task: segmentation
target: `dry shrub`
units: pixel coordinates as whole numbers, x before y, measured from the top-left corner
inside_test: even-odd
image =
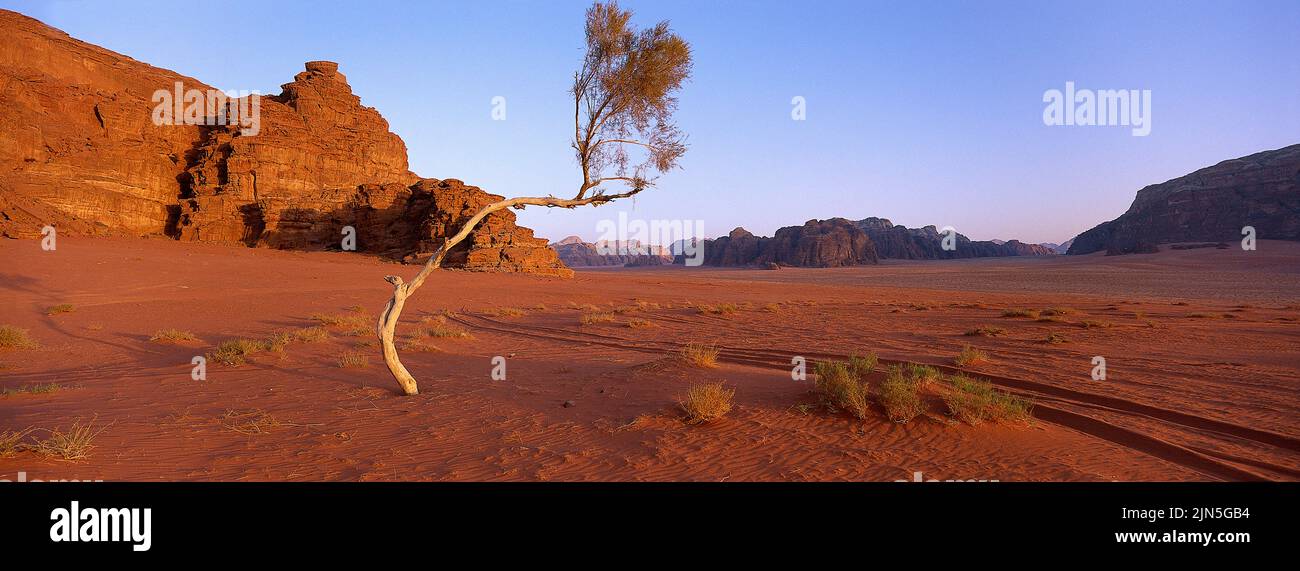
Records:
[[[815,389],[827,406],[833,409],[843,409],[859,419],[865,419],[869,408],[869,390],[866,383],[853,374],[847,363],[835,361],[818,361],[815,366]]]
[[[1001,315],[1004,317],[1022,317],[1035,318],[1039,317],[1039,311],[1031,309],[1015,308],[1017,309],[1008,309],[1003,311]]]
[[[644,319],[630,319],[625,323],[629,328],[640,329],[647,328],[651,328],[656,326],[654,322]]]
[[[327,341],[330,337],[330,333],[326,328],[317,326],[318,327],[311,327],[298,329],[293,334],[295,339],[305,343],[315,343]]]
[[[404,351],[415,352],[439,352],[441,349],[420,339],[411,339],[403,348]],[[371,346],[378,345],[377,340]]]
[[[919,392],[920,385],[914,380],[906,378],[899,369],[893,368],[880,386],[879,397],[880,402],[890,420],[899,423],[905,423],[925,412],[925,407]]]
[[[1210,313],[1191,313],[1186,316],[1187,318],[1202,319],[1216,319],[1222,317],[1218,314]]]
[[[505,307],[501,308],[497,308],[486,311],[488,314],[500,317],[517,317],[522,316],[526,313],[523,309],[515,307]]]
[[[580,322],[584,325],[588,325],[614,322],[616,318],[614,314],[610,312],[601,312],[599,313],[590,313],[582,315]]]
[[[960,420],[972,425],[977,425],[984,421],[1001,422],[1026,421],[1031,418],[1032,402],[1002,391],[995,390],[990,383],[969,378],[962,375],[953,375],[949,380],[951,387],[943,398],[951,414]]]
[[[261,341],[245,338],[240,338],[223,342],[217,346],[216,350],[208,354],[208,360],[215,361],[230,366],[238,366],[244,364],[248,356],[259,353],[268,349],[268,345]]]
[[[928,386],[933,382],[938,381],[942,376],[941,372],[937,369],[931,366],[913,363],[906,366],[906,371],[908,379],[919,387],[923,388]],[[902,368],[896,366],[890,368],[889,374],[902,374]]]
[[[1073,308],[1056,306],[1044,309],[1041,313],[1042,315],[1051,316],[1066,316],[1080,313],[1079,310]]]
[[[686,415],[686,422],[693,424],[709,422],[722,417],[732,409],[732,400],[736,391],[726,388],[722,382],[716,383],[701,383],[690,386],[685,395],[678,400],[679,405]]]
[[[35,349],[40,345],[30,337],[28,330],[9,325],[0,325],[0,348],[25,349]]]
[[[50,383],[40,383],[24,385],[14,389],[7,389],[0,390],[0,396],[8,396],[16,394],[50,394],[68,387],[52,382]]]
[[[1078,324],[1083,328],[1087,329],[1094,328],[1108,328],[1113,325],[1109,322],[1105,321],[1093,320],[1083,320]]]
[[[454,339],[461,339],[472,338],[471,334],[461,329],[446,325],[434,325],[423,330],[423,334],[428,337]]]
[[[1043,343],[1048,344],[1062,344],[1068,342],[1068,338],[1061,334],[1055,332],[1051,332],[1043,341]]]
[[[707,368],[716,368],[719,351],[716,347],[706,345],[698,343],[688,343],[681,351],[681,358],[688,364],[696,367]]]
[[[339,367],[344,368],[365,368],[369,366],[369,357],[365,354],[355,351],[346,351],[339,356],[338,363]]]
[[[312,315],[311,319],[319,323],[324,326],[334,326],[351,328],[368,326],[371,320],[368,316],[360,315],[335,315],[318,313]]]
[[[954,360],[955,365],[962,367],[984,363],[989,360],[987,355],[984,351],[965,344]]]
[[[73,312],[76,308],[71,304],[64,303],[51,306],[46,309],[46,315],[52,316],[55,315]]]
[[[48,438],[37,440],[30,448],[37,453],[47,457],[65,460],[79,460],[87,458],[94,447],[93,442],[96,437],[105,430],[107,426],[96,429],[93,420],[84,424],[79,420],[75,421],[67,431],[58,428],[50,430]]]
[[[779,303],[768,303],[763,306],[763,310],[770,313],[779,313],[782,309]]]
[[[721,304],[707,305],[703,305],[699,306],[698,311],[701,314],[708,314],[725,316],[734,314],[740,310],[736,303],[719,303]]]
[[[175,344],[175,343],[196,342],[200,340],[194,333],[176,329],[162,329],[156,331],[148,340],[152,342]]]
[[[874,352],[870,352],[865,355],[854,354],[850,356],[847,364],[850,371],[856,377],[861,380],[874,371],[878,365],[878,357]]]
[[[1006,328],[984,325],[968,331],[963,335],[970,336],[974,336],[995,337],[1003,335],[1007,333]]]
[[[220,419],[221,424],[226,428],[245,435],[263,434],[277,427],[281,424],[274,416],[261,409],[240,410],[228,409]]]

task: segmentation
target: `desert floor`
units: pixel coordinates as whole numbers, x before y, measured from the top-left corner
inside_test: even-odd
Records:
[[[191,380],[191,359],[236,336],[264,339],[277,332],[317,326],[312,314],[350,316],[381,311],[390,291],[385,274],[413,275],[417,269],[354,254],[286,252],[155,240],[60,238],[56,252],[42,251],[37,241],[0,240],[0,323],[28,329],[40,348],[0,350],[0,432],[29,430],[28,444],[79,422],[98,432],[87,459],[62,461],[26,448],[0,460],[0,479],[178,480],[899,480],[920,472],[926,480],[1300,480],[1300,244],[1263,241],[1257,251],[1201,249],[1145,255],[894,262],[863,268],[766,270],[674,268],[587,270],[570,279],[439,271],[408,303],[399,332],[403,342],[439,315],[472,338],[424,338],[425,351],[405,350],[402,359],[421,382],[421,395],[401,397],[366,328],[335,324],[327,341],[289,343],[282,352],[262,352],[237,368],[208,361],[205,381]],[[931,395],[928,414],[905,424],[892,423],[877,409],[864,421],[818,407],[811,380],[791,380],[792,357],[815,361],[874,350],[886,363],[913,362],[947,367],[965,343],[985,350],[992,360],[965,369],[1036,402],[1032,423],[967,425],[949,417],[941,400]],[[716,380],[736,388],[735,409],[715,424],[685,424],[675,402],[692,382]],[[694,369],[674,357],[687,342],[714,344],[722,350],[718,368]],[[1056,322],[1001,316],[1005,308],[1074,308]],[[193,332],[200,340],[169,345],[149,340],[156,331],[170,328]],[[613,323],[582,325],[589,304],[614,313]],[[370,358],[365,368],[341,368],[340,357],[354,350]],[[730,315],[703,314],[698,305],[737,303]],[[984,324],[1007,329],[1001,337],[966,336]],[[493,356],[506,356],[506,380],[492,380]],[[1093,357],[1106,358],[1108,379],[1092,380]],[[71,312],[47,316],[47,307],[71,303]],[[1065,342],[1044,342],[1054,332]]]

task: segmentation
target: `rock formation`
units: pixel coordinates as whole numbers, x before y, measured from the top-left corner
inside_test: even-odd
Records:
[[[632,240],[625,243],[617,242],[607,243],[603,242],[593,243],[584,242],[578,236],[570,236],[549,245],[558,253],[560,258],[567,266],[574,267],[643,266],[669,265],[673,263],[673,255],[666,247],[643,245],[638,241]]]
[[[7,105],[0,106],[0,191],[0,236],[31,237],[49,223],[65,234],[165,235],[178,239],[300,249],[341,249],[345,226],[356,230],[356,250],[420,262],[480,207],[500,198],[456,180],[422,179],[409,170],[405,145],[375,109],[363,106],[334,62],[310,62],[278,96],[261,96],[255,108],[244,98],[205,105],[199,121],[184,121],[181,115],[162,125],[155,123],[159,92],[173,93],[177,84],[206,94],[217,92],[203,83],[76,40],[21,14],[0,10],[0,29],[7,39],[0,46],[0,90]],[[489,216],[465,243],[447,257],[446,266],[477,270],[523,271],[560,275],[572,274],[542,240],[516,224],[513,212],[503,211]],[[214,124],[221,111],[257,109],[255,130],[246,123]]]
[[[871,237],[881,258],[889,259],[944,259],[989,257],[1053,255],[1055,252],[1041,245],[1023,243],[1017,240],[1002,241],[998,240],[984,241],[973,241],[959,233],[955,235],[955,250],[943,250],[942,245],[943,234],[933,225],[915,229],[893,224],[889,219],[870,217],[854,223]]]
[[[1226,161],[1160,184],[1148,186],[1140,190],[1128,211],[1114,220],[1103,223],[1077,236],[1067,252],[1074,255],[1104,251],[1110,254],[1145,253],[1158,251],[1160,244],[1187,242],[1241,242],[1245,226],[1254,226],[1257,239],[1300,240],[1300,144]]]
[[[843,267],[877,263],[877,251],[870,237],[850,221],[842,218],[825,220],[809,220],[804,225],[780,228],[772,238],[757,237],[742,228],[735,228],[728,236],[704,242],[704,265],[721,266],[752,266]]]

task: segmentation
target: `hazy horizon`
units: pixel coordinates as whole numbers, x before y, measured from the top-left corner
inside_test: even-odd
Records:
[[[1089,2],[1086,13],[1069,4],[917,2],[906,5],[829,2],[800,6],[772,2],[714,3],[624,1],[640,26],[664,19],[695,48],[695,76],[682,92],[678,120],[691,141],[682,166],[636,200],[591,209],[519,212],[520,222],[551,242],[573,234],[594,242],[599,222],[627,211],[633,218],[702,220],[708,238],[741,226],[759,236],[812,219],[881,217],[909,227],[950,226],[973,239],[1060,243],[1125,211],[1138,190],[1225,160],[1300,142],[1300,36],[1291,29],[1300,18],[1300,3]],[[566,91],[582,54],[582,15],[589,2],[445,3],[429,6],[230,2],[188,16],[166,3],[0,2],[1,7],[27,14],[82,40],[220,87],[276,94],[310,60],[335,60],[364,105],[377,108],[408,147],[411,170],[424,177],[456,178],[506,196],[571,194],[580,180],[567,139],[572,130],[572,104]],[[1151,90],[1151,133],[1134,137],[1128,127],[1046,126],[1043,93],[1070,83],[1095,90]],[[792,97],[806,100],[806,121],[791,120]],[[492,99],[505,97],[506,121],[492,120]]]

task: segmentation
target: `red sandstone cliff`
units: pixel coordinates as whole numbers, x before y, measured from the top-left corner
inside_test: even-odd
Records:
[[[64,234],[155,236],[295,249],[339,249],[347,225],[356,229],[356,250],[412,260],[423,259],[480,206],[499,198],[455,180],[421,179],[409,170],[405,145],[375,109],[363,106],[333,62],[310,62],[279,95],[260,97],[257,132],[241,130],[249,125],[154,124],[155,94],[181,83],[184,89],[212,90],[201,82],[74,39],[23,15],[0,9],[0,97],[0,236],[33,237],[48,223]],[[570,275],[555,253],[527,229],[517,226],[512,211],[493,213],[447,261],[448,267]],[[209,111],[201,122],[212,123]]]

